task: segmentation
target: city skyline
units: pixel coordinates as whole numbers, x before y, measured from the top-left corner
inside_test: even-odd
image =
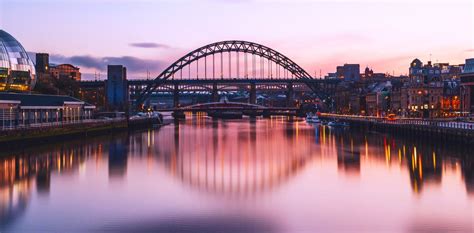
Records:
[[[408,65],[415,57],[425,62],[429,60],[454,64],[464,63],[464,59],[473,56],[474,50],[472,30],[473,23],[472,4],[469,0],[457,0],[448,2],[420,0],[416,1],[391,1],[349,0],[332,2],[319,0],[311,1],[232,0],[221,1],[209,0],[196,2],[190,1],[107,1],[70,1],[66,3],[54,0],[20,1],[7,1],[0,4],[0,27],[16,36],[31,53],[40,52],[50,53],[52,63],[70,63],[80,67],[85,79],[91,79],[95,72],[105,74],[106,64],[123,64],[128,67],[130,78],[144,78],[148,69],[152,77],[156,76],[170,64],[188,52],[209,43],[230,39],[252,41],[271,47],[288,56],[314,76],[334,72],[337,65],[348,63],[359,63],[362,69],[367,65],[375,71],[399,74],[408,74]],[[20,13],[25,20],[16,20]]]
[[[473,232],[474,164],[474,0],[0,0],[0,232],[222,232],[245,233],[346,232],[378,233],[383,232]]]

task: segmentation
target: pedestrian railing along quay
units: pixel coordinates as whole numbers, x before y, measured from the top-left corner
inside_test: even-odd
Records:
[[[26,129],[42,128],[63,127],[77,125],[98,124],[112,123],[121,122],[125,120],[125,118],[115,118],[113,119],[86,119],[80,120],[62,121],[52,122],[30,123],[18,125],[0,127],[0,131],[8,131]]]
[[[144,121],[155,119],[154,117],[143,116],[145,117],[136,117],[128,119],[128,122],[127,122],[127,118],[123,117],[103,119],[85,119],[77,120],[63,121],[32,123],[27,123],[10,126],[6,126],[0,127],[0,132],[15,131],[20,130],[37,129],[60,128],[65,128],[75,126],[81,126],[86,127],[94,125],[121,124],[121,123],[138,123]]]
[[[144,127],[153,127],[161,124],[162,122],[160,118],[156,117],[134,117],[129,119],[122,117],[123,118],[99,119],[87,119],[63,122],[52,122],[34,123],[23,125],[17,125],[14,127],[4,128],[0,128],[0,144],[15,141],[20,141],[40,140],[44,138],[60,138],[68,135],[75,136],[82,135],[86,136],[103,132],[109,132],[117,130],[136,129]]]
[[[432,128],[453,129],[465,130],[474,131],[474,122],[462,121],[458,121],[451,119],[431,119],[409,118],[399,118],[391,119],[379,117],[359,116],[348,115],[330,114],[321,114],[321,118],[337,119],[339,120],[352,122],[371,123],[380,125],[403,126],[424,126]]]

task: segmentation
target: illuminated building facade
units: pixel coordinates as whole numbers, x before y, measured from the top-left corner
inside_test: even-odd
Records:
[[[434,117],[439,115],[439,110],[441,107],[441,103],[443,96],[443,86],[437,85],[432,85],[424,87],[412,87],[408,88],[408,110],[411,116],[420,117]]]
[[[35,67],[24,48],[13,36],[2,30],[0,30],[0,91],[6,91],[23,92],[30,91],[34,87],[36,80],[36,74]]]
[[[72,79],[76,81],[81,81],[81,75],[80,68],[74,66],[70,64],[60,64],[58,65],[49,63],[49,54],[45,53],[36,53],[36,64],[35,66],[39,81],[44,81],[50,77],[56,79],[61,79],[63,78]]]
[[[76,67],[70,64],[66,64],[54,65],[50,64],[49,69],[49,71],[52,77],[56,79],[67,78],[72,79],[76,81],[80,81],[81,79],[81,74],[78,67]]]
[[[0,93],[0,129],[11,129],[19,127],[24,127],[46,123],[78,122],[87,119],[91,119],[95,108],[95,106],[86,103],[82,101],[69,96],[45,95],[41,95],[17,93]]]

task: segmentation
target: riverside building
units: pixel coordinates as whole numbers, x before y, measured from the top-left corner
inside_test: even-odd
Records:
[[[92,112],[96,107],[70,96],[31,94],[37,80],[35,66],[29,57],[26,51],[23,47],[13,36],[0,29],[0,130],[22,127],[28,127],[46,123],[67,123],[76,122],[92,118]],[[46,71],[50,69],[47,62],[47,56],[42,56],[45,58],[39,60],[41,71]],[[73,69],[69,69],[67,73],[72,75]],[[80,76],[74,76],[73,79],[80,79]]]
[[[23,46],[12,36],[3,30],[0,30],[0,91],[16,91],[23,92],[32,90],[36,81],[36,74],[34,65]]]

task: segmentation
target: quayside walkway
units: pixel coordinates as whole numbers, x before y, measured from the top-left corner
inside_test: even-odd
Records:
[[[361,127],[367,129],[388,132],[411,134],[415,135],[420,134],[426,135],[432,137],[439,137],[447,139],[451,139],[460,141],[473,142],[474,140],[474,122],[464,121],[458,121],[451,119],[431,119],[409,118],[399,118],[391,119],[379,117],[356,116],[352,115],[326,114],[324,112],[320,117],[321,119],[330,120],[337,120],[349,123],[353,127]]]
[[[3,143],[15,141],[27,141],[76,135],[84,135],[95,134],[100,132],[104,132],[118,130],[133,128],[148,127],[162,124],[162,120],[158,117],[137,117],[128,119],[124,118],[104,119],[89,119],[66,122],[53,122],[37,123],[25,125],[17,125],[14,127],[4,128],[0,128],[0,144]]]

